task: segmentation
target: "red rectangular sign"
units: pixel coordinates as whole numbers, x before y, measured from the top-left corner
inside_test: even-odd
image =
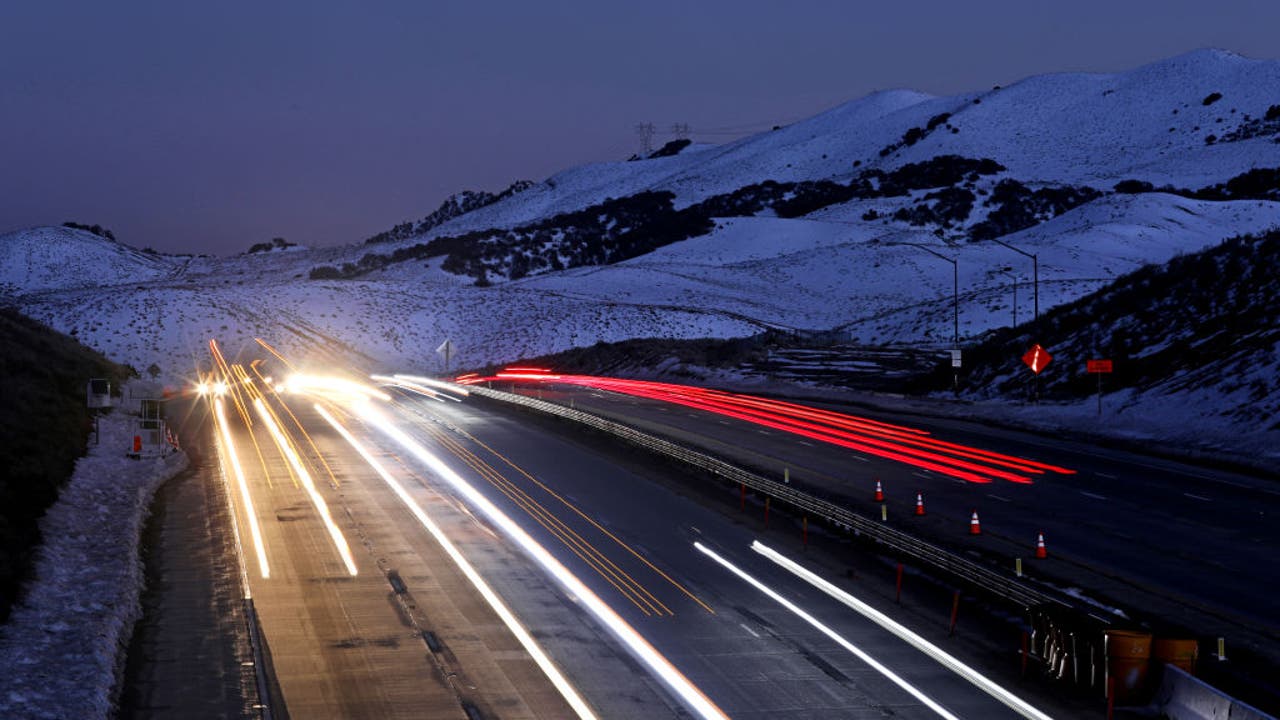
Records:
[[[1092,359],[1087,361],[1087,373],[1111,373],[1113,370],[1112,360],[1106,359]]]

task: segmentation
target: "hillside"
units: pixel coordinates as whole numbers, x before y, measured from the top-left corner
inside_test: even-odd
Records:
[[[84,454],[92,420],[86,406],[86,382],[91,377],[108,377],[117,388],[129,371],[108,361],[98,353],[7,308],[0,308],[0,437],[6,438],[0,446],[0,623],[5,619],[28,572],[33,550],[41,540],[37,523],[72,473],[76,460]]]
[[[958,297],[960,343],[966,346],[1030,317],[1033,291],[1031,260],[993,242],[997,239],[1038,256],[1040,311],[1079,300],[1130,272],[1280,225],[1280,64],[1206,49],[1114,75],[1040,75],[1006,87],[942,98],[899,89],[869,95],[800,122],[723,145],[693,145],[645,158],[572,167],[539,183],[517,183],[501,193],[463,192],[424,216],[347,246],[194,258],[154,256],[78,230],[40,228],[0,236],[4,291],[26,313],[138,368],[156,363],[172,382],[190,376],[204,341],[216,335],[232,353],[261,336],[307,362],[439,372],[444,369],[432,350],[448,337],[457,349],[454,366],[477,366],[635,338],[741,338],[767,331],[835,335],[864,346],[891,346],[917,355],[951,347],[954,292]]]
[[[972,370],[967,373],[965,395],[980,399],[1029,399],[1037,390],[1043,399],[1094,412],[1091,396],[1097,391],[1098,376],[1086,373],[1086,359],[1113,359],[1114,372],[1103,377],[1107,422],[1162,428],[1163,433],[1193,446],[1223,442],[1223,429],[1234,428],[1265,456],[1280,455],[1280,299],[1275,280],[1280,273],[1280,229],[1262,234],[1233,238],[1199,252],[1176,257],[1167,264],[1146,266],[1097,291],[1043,315],[1038,333],[1030,325],[998,331],[967,353]],[[1055,357],[1037,379],[1018,359],[1037,339]],[[935,379],[935,389],[942,390],[950,383],[948,371]]]

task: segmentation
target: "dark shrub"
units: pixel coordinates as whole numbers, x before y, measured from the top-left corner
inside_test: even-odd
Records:
[[[1223,97],[1221,93],[1217,92],[1211,93],[1203,99],[1202,104],[1205,106],[1209,106],[1213,104],[1219,100]]]

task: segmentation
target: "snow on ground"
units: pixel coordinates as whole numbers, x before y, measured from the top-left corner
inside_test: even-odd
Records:
[[[131,460],[124,457],[133,434],[131,417],[117,409],[101,421],[101,442],[77,463],[73,477],[40,523],[44,542],[36,556],[35,579],[29,584],[26,596],[0,630],[0,718],[76,718],[80,720],[109,717],[126,648],[140,610],[139,597],[144,577],[139,556],[139,539],[153,494],[163,482],[186,467],[188,458],[178,451],[159,458]]]

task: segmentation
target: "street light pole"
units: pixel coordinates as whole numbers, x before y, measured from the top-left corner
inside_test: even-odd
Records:
[[[996,238],[991,238],[991,240],[1002,246],[1014,251],[1033,260],[1033,285],[1034,307],[1034,318],[1037,331],[1038,329],[1039,304],[1038,302],[1038,254],[1027,252]]]
[[[935,251],[927,246],[915,243],[905,243],[923,250],[953,265],[953,348],[959,351],[958,312],[958,259],[949,257]],[[953,391],[958,392],[958,372],[953,372]]]
[[[1012,271],[1012,267],[1007,267],[997,271],[1010,277],[1012,282],[1013,298],[1013,304],[1012,308],[1013,314],[1013,323],[1012,327],[1016,329],[1017,323],[1017,290],[1018,282],[1017,277]]]

